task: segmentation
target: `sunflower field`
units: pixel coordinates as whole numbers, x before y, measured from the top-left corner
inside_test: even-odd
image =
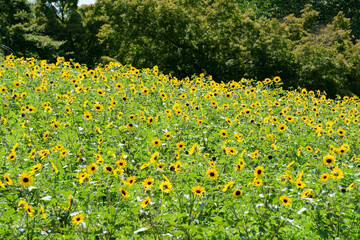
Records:
[[[259,81],[244,78],[228,83],[217,83],[208,75],[193,76],[180,80],[174,76],[162,74],[157,67],[142,69],[114,63],[92,69],[60,57],[53,63],[31,58],[16,58],[11,55],[0,62],[0,155],[1,159],[0,182],[0,239],[360,239],[360,153],[359,98],[355,96],[332,99],[327,98],[325,92],[298,89],[291,91],[282,90],[280,76]]]

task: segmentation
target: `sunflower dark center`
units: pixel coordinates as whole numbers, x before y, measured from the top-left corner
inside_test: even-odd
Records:
[[[92,167],[91,170],[94,171],[95,169],[95,167]]]
[[[109,171],[111,171],[113,169],[110,167],[105,168]]]
[[[260,170],[258,170],[257,173],[260,174],[263,172]]]
[[[76,221],[80,221],[81,219],[78,217],[76,220]]]
[[[236,190],[236,195],[240,195],[241,192],[238,190],[237,192]]]
[[[215,174],[216,173],[212,172],[211,171],[210,176],[214,177],[212,176],[215,176]]]
[[[24,179],[23,177],[23,182],[26,182],[24,183],[29,182],[29,180],[26,176]]]
[[[289,201],[286,199],[283,200],[285,204],[286,203]]]
[[[197,192],[198,194],[202,192],[200,190],[196,190],[196,194]]]
[[[327,163],[331,163],[333,161],[331,159],[327,159],[326,161]]]

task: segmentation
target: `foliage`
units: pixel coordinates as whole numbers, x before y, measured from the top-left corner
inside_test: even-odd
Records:
[[[42,27],[36,24],[35,23],[31,5],[24,0],[2,0],[0,3],[0,16],[2,24],[0,29],[2,49],[6,55],[12,53],[17,55],[21,55],[39,57],[51,59],[56,54],[56,50],[62,45],[62,41],[56,41],[44,33]]]
[[[358,72],[359,67],[356,63],[357,57],[354,53],[358,46],[351,41],[351,31],[349,21],[341,12],[336,16],[332,22],[324,27],[319,28],[318,13],[308,4],[299,17],[290,14],[281,21],[277,19],[257,18],[253,11],[247,11],[243,14],[237,2],[224,0],[214,1],[159,1],[151,0],[113,1],[103,0],[97,2],[96,7],[102,10],[105,17],[106,24],[101,27],[99,37],[106,48],[106,54],[123,63],[131,63],[136,66],[141,67],[157,65],[165,71],[182,77],[194,73],[207,72],[220,81],[238,80],[243,76],[259,79],[279,75],[285,79],[285,87],[305,86],[311,89],[324,89],[332,98],[337,94],[345,95],[351,93],[360,94],[359,90],[353,86],[360,83],[352,76],[353,72]]]
[[[307,4],[311,4],[315,10],[319,12],[319,25],[325,25],[331,22],[333,17],[335,17],[340,11],[344,13],[345,17],[351,19],[352,36],[353,40],[355,39],[359,39],[360,35],[360,3],[356,0],[299,0],[295,1],[281,0],[238,0],[240,7],[245,10],[252,7],[258,16],[281,19],[288,15],[293,14],[298,17],[301,15],[301,11],[305,8]]]
[[[292,91],[283,91],[280,77],[268,78],[258,82],[243,77],[240,82],[216,83],[211,76],[200,75],[182,79],[160,73],[157,67],[140,69],[111,62],[106,65],[90,69],[75,62],[66,61],[61,57],[54,63],[36,59],[16,58],[10,54],[0,65],[0,154],[1,160],[0,179],[0,234],[5,239],[221,239],[337,239],[345,236],[349,239],[359,239],[360,230],[357,226],[360,220],[360,186],[359,173],[360,165],[359,110],[360,102],[358,96],[328,99],[323,92],[298,88]],[[340,17],[332,27],[341,25]],[[298,21],[297,17],[286,20]]]

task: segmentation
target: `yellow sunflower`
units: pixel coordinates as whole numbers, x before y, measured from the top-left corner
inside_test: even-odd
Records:
[[[141,206],[143,208],[144,208],[149,205],[149,204],[151,200],[152,199],[148,196],[142,201]]]
[[[33,182],[33,178],[30,174],[26,173],[22,173],[20,177],[19,176],[19,181],[22,186],[26,187],[31,186]]]
[[[196,195],[201,196],[202,194],[206,192],[204,188],[200,186],[196,186],[192,188],[192,192]]]
[[[284,195],[283,194],[280,198],[280,199],[282,202],[284,206],[288,206],[292,204],[292,200],[288,197]]]
[[[72,223],[75,225],[78,225],[82,222],[84,221],[84,217],[83,214],[77,214],[79,215],[75,215],[72,219]]]

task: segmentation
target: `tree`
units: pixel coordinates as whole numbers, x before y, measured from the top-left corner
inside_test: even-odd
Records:
[[[47,58],[52,57],[51,53],[61,45],[61,42],[56,41],[43,34],[41,27],[35,24],[33,12],[31,4],[27,3],[26,0],[0,0],[0,18],[2,23],[0,31],[1,31],[1,41],[2,51],[6,54],[12,53],[16,55]]]
[[[79,0],[38,0],[36,7],[36,18],[37,24],[44,27],[45,33],[58,41],[62,41],[64,43],[59,50],[58,54],[68,58],[72,58],[79,62],[84,63],[90,66],[94,65],[96,61],[100,59],[102,51],[100,44],[96,36],[100,27],[104,22],[100,20],[93,6],[84,6],[79,9],[77,6]]]

